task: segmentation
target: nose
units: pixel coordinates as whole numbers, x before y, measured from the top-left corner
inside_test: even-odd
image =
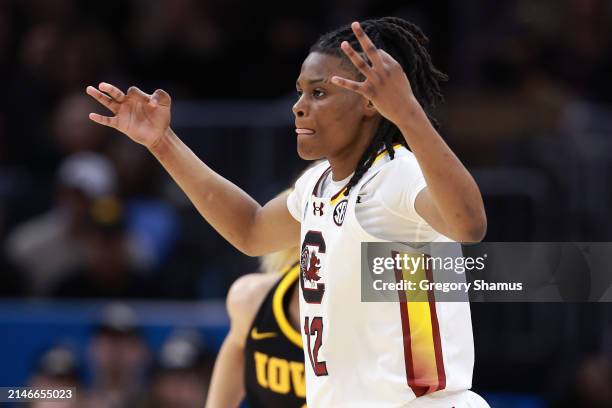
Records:
[[[304,95],[301,95],[294,105],[293,104],[292,110],[295,116],[300,118],[305,116],[306,114],[306,105],[303,99],[304,99]]]

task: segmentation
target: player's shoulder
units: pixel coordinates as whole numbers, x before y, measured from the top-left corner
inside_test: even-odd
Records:
[[[231,285],[226,300],[226,307],[233,324],[242,324],[250,326],[266,296],[271,289],[280,277],[274,274],[253,273],[242,276]]]
[[[407,148],[402,146],[401,146],[395,149],[395,153],[392,160],[387,154],[383,159],[385,161],[378,167],[372,170],[373,173],[371,182],[372,180],[375,184],[379,184],[385,181],[394,180],[405,180],[406,177],[419,176],[421,172],[418,162],[414,154]]]
[[[393,169],[411,167],[418,164],[416,157],[407,147],[401,146],[395,150],[395,154],[393,159],[389,158],[387,162],[382,168],[383,170],[387,169],[391,170]]]

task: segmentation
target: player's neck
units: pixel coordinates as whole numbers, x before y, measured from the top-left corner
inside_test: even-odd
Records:
[[[374,135],[374,129],[369,126],[364,125],[360,131],[359,136],[355,137],[354,141],[332,157],[327,157],[327,159],[330,164],[332,171],[332,181],[340,181],[346,178],[353,173],[356,169],[360,159],[365,151],[368,147]]]
[[[358,161],[351,160],[351,163],[349,164],[345,161],[341,162],[343,163],[332,162],[332,159],[328,159],[329,162],[332,169],[332,173],[331,176],[333,181],[340,181],[346,178],[354,172],[356,168]]]

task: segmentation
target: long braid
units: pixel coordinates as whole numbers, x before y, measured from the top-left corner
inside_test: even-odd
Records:
[[[362,28],[377,48],[385,50],[399,63],[408,77],[417,100],[423,108],[432,124],[437,128],[438,124],[431,112],[438,102],[442,102],[443,98],[440,87],[440,83],[447,80],[447,76],[441,72],[433,65],[430,55],[425,47],[429,41],[420,28],[414,24],[397,17],[384,17],[379,19],[367,20],[361,23]],[[399,143],[407,147],[406,141],[398,128],[386,118],[382,117],[376,132],[370,144],[366,149],[357,164],[357,168],[348,183],[344,194],[348,195],[352,187],[356,185],[373,163],[379,151],[385,149],[393,160],[395,153],[393,145]],[[311,47],[310,52],[316,52],[339,57],[349,66],[356,71],[358,80],[366,79],[356,69],[341,50],[339,45],[344,41],[348,41],[354,49],[359,50],[361,47],[350,26],[346,25],[324,35]]]

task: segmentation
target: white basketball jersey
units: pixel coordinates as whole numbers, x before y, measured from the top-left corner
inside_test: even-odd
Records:
[[[300,310],[306,373],[307,402],[309,407],[404,407],[418,397],[451,394],[470,388],[474,360],[472,330],[469,303],[415,302],[401,301],[399,294],[397,302],[361,302],[360,258],[361,242],[376,242],[381,240],[367,233],[360,225],[355,214],[355,206],[361,186],[377,174],[390,161],[378,159],[346,198],[342,193],[327,199],[319,198],[322,179],[331,175],[328,164],[318,166],[310,172],[302,195],[300,297]],[[395,160],[402,160],[402,155],[413,154],[403,147],[397,150]]]

